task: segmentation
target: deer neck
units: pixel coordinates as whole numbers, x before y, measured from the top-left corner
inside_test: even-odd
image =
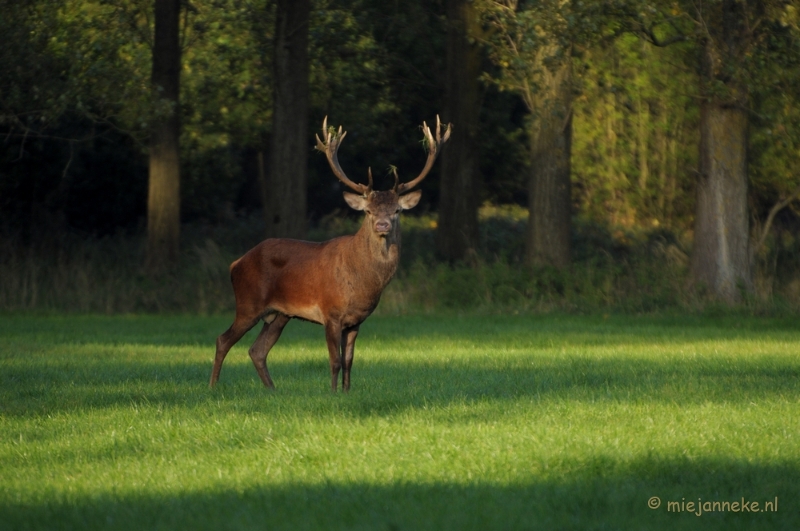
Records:
[[[393,224],[392,230],[385,236],[379,236],[374,231],[366,219],[354,238],[354,242],[358,249],[354,254],[360,260],[366,260],[370,264],[365,268],[376,273],[376,282],[380,284],[380,290],[391,280],[397,268],[400,252],[400,233],[399,220]]]

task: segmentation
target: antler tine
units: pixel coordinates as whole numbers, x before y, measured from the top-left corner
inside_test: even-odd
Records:
[[[396,167],[391,167],[394,177],[394,185],[393,190],[397,193],[398,193],[399,179]]]
[[[433,165],[441,149],[441,146],[449,140],[452,129],[452,124],[446,124],[444,136],[442,136],[441,129],[441,124],[438,114],[436,120],[436,136],[434,137],[426,123],[427,122],[423,122],[423,133],[428,146],[428,157],[425,165],[422,171],[416,178],[409,182],[396,185],[395,189],[398,194],[411,189],[420,183],[426,177]]]
[[[368,167],[368,181],[367,192],[364,193],[367,193],[373,190],[373,176],[371,171],[371,167]]]
[[[369,188],[362,184],[355,183],[349,179],[343,171],[338,161],[338,148],[345,137],[347,133],[342,131],[341,125],[337,131],[329,131],[327,127],[327,115],[323,122],[323,135],[324,141],[316,134],[317,144],[317,149],[325,154],[332,170],[336,177],[344,184],[351,189],[362,194],[367,194],[371,189],[371,180]]]
[[[447,124],[444,137],[440,142],[440,144],[442,144],[448,141],[450,137],[452,129],[452,124]],[[437,136],[440,132],[440,123],[439,116],[437,113]]]

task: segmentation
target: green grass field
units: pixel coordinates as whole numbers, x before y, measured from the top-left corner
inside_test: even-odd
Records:
[[[277,392],[264,390],[246,354],[253,332],[230,352],[217,389],[207,389],[215,337],[229,325],[230,317],[74,317],[2,316],[0,331],[0,529],[432,529],[800,529],[800,322],[789,318],[670,316],[373,316],[361,327],[350,395],[331,394],[323,328],[293,321],[268,359]]]

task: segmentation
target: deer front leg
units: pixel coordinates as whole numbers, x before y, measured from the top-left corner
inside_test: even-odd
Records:
[[[342,384],[345,392],[349,391],[350,387],[350,376],[354,353],[354,347],[357,336],[358,335],[359,327],[358,326],[345,330],[342,334],[342,340],[343,376]]]
[[[334,393],[337,389],[337,385],[338,377],[342,364],[341,348],[342,340],[342,331],[341,324],[337,321],[329,321],[325,326],[327,344],[329,352],[329,357],[331,373],[331,388]]]
[[[275,387],[270,377],[266,363],[266,359],[271,349],[279,339],[283,329],[290,319],[287,315],[277,314],[271,322],[265,322],[263,327],[256,340],[250,349],[249,354],[257,372],[263,383],[268,389],[274,389]]]

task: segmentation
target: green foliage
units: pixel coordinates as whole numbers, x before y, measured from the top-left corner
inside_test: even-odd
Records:
[[[143,112],[142,101],[147,98],[147,80],[139,75],[146,59],[140,52],[138,35],[129,28],[128,22],[121,14],[134,7],[133,2],[113,6],[106,3],[80,0],[38,2],[3,2],[3,33],[8,36],[8,45],[4,47],[1,66],[6,74],[1,92],[3,124],[11,134],[31,136],[51,133],[65,117],[76,116],[107,125],[112,121],[124,126],[130,125],[117,119],[126,115],[129,121]]]
[[[516,9],[516,2],[485,1],[478,4],[483,21],[487,28],[481,39],[488,49],[490,60],[499,67],[499,76],[493,76],[488,72],[484,74],[484,81],[495,84],[502,90],[518,93],[524,101],[530,112],[536,112],[536,94],[540,89],[539,84],[544,66],[542,55],[544,49],[549,45],[547,24],[551,19],[544,19],[548,13],[546,9]]]
[[[798,390],[800,332],[794,319],[769,319],[744,316],[555,316],[417,316],[372,318],[361,328],[350,395],[332,395],[327,388],[327,359],[321,327],[291,322],[269,358],[278,391],[264,391],[246,353],[252,334],[230,352],[217,389],[207,389],[215,336],[229,326],[229,318],[175,317],[50,317],[8,316],[0,321],[0,464],[0,520],[7,529],[391,529],[676,529],[798,528],[800,519],[791,502],[800,496]],[[667,500],[741,500],[762,502],[779,497],[777,513],[668,513]],[[652,495],[663,500],[658,511],[646,506]]]
[[[517,93],[534,116],[540,115],[546,111],[546,101],[542,101],[540,93],[547,92],[547,71],[554,72],[565,63],[580,55],[582,51],[602,41],[606,36],[617,33],[620,24],[625,18],[606,2],[564,2],[552,0],[529,2],[514,0],[478,0],[476,5],[482,19],[484,30],[477,38],[486,48],[492,62],[498,70],[484,72],[483,79],[498,86],[502,90]]]
[[[765,45],[751,61],[761,69],[757,78],[765,81],[751,87],[756,117],[751,139],[752,173],[753,195],[767,206],[786,196],[800,184],[800,105],[796,88],[800,82],[800,38],[796,37],[800,32],[774,23]]]
[[[185,18],[184,29],[183,70],[181,74],[183,131],[182,143],[202,152],[227,148],[232,145],[249,146],[259,143],[270,126],[272,104],[269,71],[271,60],[271,41],[274,28],[274,14],[268,2],[246,2],[239,0],[208,0],[194,3]]]
[[[697,167],[699,110],[690,88],[695,82],[695,74],[679,64],[686,51],[679,47],[656,48],[634,36],[627,34],[606,47],[591,49],[582,59],[581,93],[575,102],[573,173],[576,201],[582,216],[593,221],[626,228],[666,226],[678,231],[690,229],[693,217],[695,172],[691,171]]]
[[[181,103],[182,211],[184,219],[200,219],[216,221],[232,208],[246,182],[244,153],[248,150],[263,151],[271,128],[272,100],[270,78],[272,36],[274,29],[274,13],[270,2],[247,2],[239,0],[206,0],[192,3],[186,12],[183,24],[183,48],[181,80]]]

